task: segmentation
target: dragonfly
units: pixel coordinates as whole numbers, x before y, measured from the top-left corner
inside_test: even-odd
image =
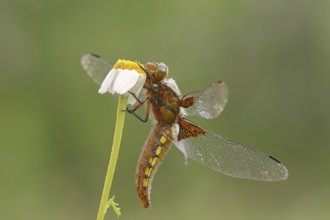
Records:
[[[137,165],[136,178],[136,190],[144,207],[146,208],[150,207],[150,195],[152,180],[157,169],[160,163],[170,148],[172,143],[183,153],[186,163],[189,158],[219,173],[233,177],[240,178],[264,181],[279,181],[287,179],[288,175],[288,169],[275,157],[230,140],[225,138],[220,135],[205,129],[189,121],[185,116],[197,116],[206,119],[213,119],[219,116],[223,110],[228,100],[228,89],[226,85],[223,81],[218,81],[214,82],[204,89],[199,91],[186,94],[182,96],[180,91],[177,85],[173,79],[168,79],[168,68],[164,63],[151,62],[140,66],[146,74],[146,80],[144,86],[144,93],[138,97],[133,94],[138,102],[131,108],[126,108],[127,112],[132,114],[142,121],[147,122],[151,113],[155,123],[142,151]],[[97,55],[92,54],[88,54],[82,57],[82,65],[86,72],[97,84],[101,84],[112,67],[112,65]],[[146,113],[144,118],[140,117],[136,112],[140,107],[146,105]]]

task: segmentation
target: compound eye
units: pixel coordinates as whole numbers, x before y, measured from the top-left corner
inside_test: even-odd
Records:
[[[162,63],[157,63],[156,69],[155,72],[155,79],[158,81],[160,81],[166,78],[168,74],[168,68],[166,64]]]
[[[168,71],[168,68],[166,64],[164,63],[158,63],[157,66],[158,70],[162,72],[165,72],[167,75]]]

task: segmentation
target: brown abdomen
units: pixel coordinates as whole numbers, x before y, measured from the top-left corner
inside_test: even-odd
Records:
[[[150,193],[152,178],[156,171],[158,167],[160,162],[165,155],[172,141],[172,136],[171,127],[168,125],[163,125],[158,123],[153,129],[145,145],[140,157],[137,168],[136,179],[136,189],[139,196],[142,202],[144,207],[147,208],[150,206]]]

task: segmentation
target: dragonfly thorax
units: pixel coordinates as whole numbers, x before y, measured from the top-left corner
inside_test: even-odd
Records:
[[[180,111],[179,106],[179,102],[180,100],[177,94],[169,87],[165,85],[160,83],[157,87],[153,86],[149,87],[151,88],[146,90],[149,98],[149,100],[152,106],[152,110],[155,118],[158,122],[159,123],[168,124],[172,125],[171,124],[175,123],[178,117],[178,115]]]

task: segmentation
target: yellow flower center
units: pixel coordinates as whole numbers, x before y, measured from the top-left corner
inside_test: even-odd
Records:
[[[141,74],[146,75],[144,71],[141,67],[143,67],[143,65],[136,61],[132,61],[120,59],[118,59],[116,63],[115,63],[113,68],[117,69],[121,69],[134,70]]]

